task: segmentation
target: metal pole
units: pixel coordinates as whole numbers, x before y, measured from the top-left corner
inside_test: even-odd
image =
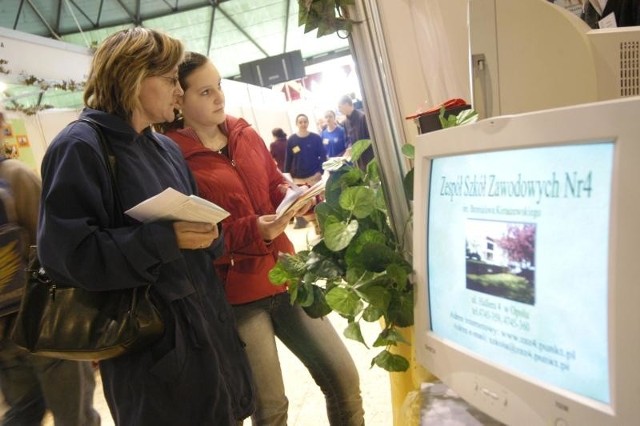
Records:
[[[355,6],[349,9],[352,19],[361,23],[354,24],[349,40],[363,95],[365,112],[367,116],[374,152],[380,166],[381,180],[387,200],[391,226],[406,249],[411,251],[410,206],[403,189],[402,180],[408,169],[407,161],[401,153],[401,147],[407,141],[403,126],[399,121],[402,117],[393,81],[390,63],[385,44],[379,11],[376,0],[356,0]]]

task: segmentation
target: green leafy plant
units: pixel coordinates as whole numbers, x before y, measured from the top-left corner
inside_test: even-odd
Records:
[[[315,211],[322,233],[321,240],[308,250],[301,251],[293,255],[283,254],[268,276],[275,285],[288,285],[291,302],[301,305],[311,317],[322,317],[334,311],[348,320],[343,335],[369,346],[384,348],[371,360],[371,366],[375,365],[391,372],[407,371],[410,362],[401,355],[392,353],[391,348],[400,344],[408,344],[398,329],[413,325],[413,293],[411,254],[407,252],[389,224],[386,200],[380,180],[378,164],[374,158],[363,171],[354,164],[371,144],[371,140],[361,140],[353,144],[351,162],[341,159],[330,159],[324,168],[332,173],[326,185],[325,200],[316,206]],[[443,128],[469,123],[478,119],[474,110],[466,110],[456,116],[445,117],[444,109],[439,112]],[[360,328],[360,321],[374,322],[381,321],[382,330],[370,345],[365,341]],[[413,195],[413,168],[404,179],[405,192],[410,200]],[[414,159],[414,146],[406,143],[401,151],[409,159]]]
[[[351,33],[353,22],[349,17],[348,11],[346,6],[351,5],[355,5],[355,0],[298,0],[299,10],[298,18],[299,22],[299,26],[304,26],[304,33],[317,29],[317,38],[336,32],[343,32],[347,35]]]
[[[413,325],[413,288],[409,278],[412,271],[411,263],[389,225],[385,199],[381,184],[376,160],[371,161],[364,171],[353,165],[371,142],[367,140],[360,140],[352,148],[352,164],[340,159],[325,167],[332,172],[326,186],[325,200],[317,205],[315,210],[322,232],[322,239],[309,250],[299,252],[294,255],[283,255],[269,275],[274,284],[283,285],[287,283],[292,303],[299,303],[311,317],[321,317],[334,310],[349,321],[343,334],[348,338],[356,340],[368,347],[361,332],[360,321],[374,322],[382,319],[383,328],[371,346],[385,348],[373,358],[371,365],[376,365],[388,371],[406,371],[409,366],[408,360],[389,351],[390,346],[408,343],[396,328]]]
[[[447,115],[444,107],[442,107],[439,112],[439,118],[442,128],[446,128],[468,124],[475,122],[478,118],[478,113],[473,109],[467,109],[462,111],[456,115],[453,114]]]

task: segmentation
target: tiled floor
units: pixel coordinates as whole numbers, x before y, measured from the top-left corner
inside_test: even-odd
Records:
[[[279,345],[280,356],[284,371],[284,377],[287,393],[290,403],[288,426],[328,426],[325,411],[324,397],[306,369],[298,359],[283,345]],[[345,343],[350,351],[359,371],[365,412],[365,421],[368,426],[389,426],[393,425],[388,373],[377,367],[369,368],[372,357],[378,352],[374,349],[370,350],[361,344],[345,338]],[[296,230],[290,227],[287,232],[298,250],[303,248],[316,237],[313,227],[310,225],[305,228]],[[114,424],[105,401],[98,376],[98,383],[95,394],[95,405],[102,418],[102,426],[113,426]],[[378,331],[378,323],[367,324],[363,325],[362,331],[366,341],[371,341]],[[329,318],[341,335],[347,321],[332,313]],[[49,418],[44,422],[44,426],[53,426],[53,421]],[[246,420],[244,425],[248,426],[252,423]]]
[[[290,402],[288,426],[328,426],[325,411],[324,397],[304,366],[284,345],[279,345],[280,356],[284,371],[284,379],[288,397]],[[374,350],[369,350],[357,342],[345,340],[359,371],[365,412],[365,421],[367,426],[392,426],[392,417],[388,374],[379,368],[369,368],[371,358],[375,355]],[[97,384],[94,403],[102,418],[102,426],[114,426],[104,398],[100,383]],[[346,321],[339,317],[331,316],[331,321],[339,331],[343,330]],[[370,330],[364,329],[362,334],[376,333],[375,324]],[[44,422],[44,426],[53,426],[53,421]],[[251,425],[251,421],[244,421],[245,426]]]

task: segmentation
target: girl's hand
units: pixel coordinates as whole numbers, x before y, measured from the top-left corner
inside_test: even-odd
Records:
[[[257,220],[258,231],[264,241],[269,241],[274,239],[284,232],[291,219],[294,215],[295,211],[290,211],[277,218],[275,214],[259,216]]]
[[[315,197],[309,200],[297,210],[294,214],[294,216],[298,217],[299,216],[303,216],[312,213],[312,209],[314,208],[317,203]]]

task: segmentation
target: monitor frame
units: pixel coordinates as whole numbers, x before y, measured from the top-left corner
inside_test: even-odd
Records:
[[[640,273],[640,263],[634,253],[640,230],[640,96],[488,119],[469,125],[441,130],[418,136],[416,143],[414,189],[413,259],[415,274],[415,340],[417,360],[464,399],[482,411],[507,424],[521,424],[524,418],[528,424],[581,425],[625,425],[640,418],[640,369],[637,365],[640,355],[640,285],[635,285]],[[608,348],[611,404],[605,404],[544,383],[510,370],[508,366],[499,366],[437,335],[431,330],[428,294],[428,268],[427,257],[429,197],[429,183],[432,159],[448,156],[544,146],[556,146],[576,144],[607,139],[614,140],[613,168],[610,211],[608,269]]]

